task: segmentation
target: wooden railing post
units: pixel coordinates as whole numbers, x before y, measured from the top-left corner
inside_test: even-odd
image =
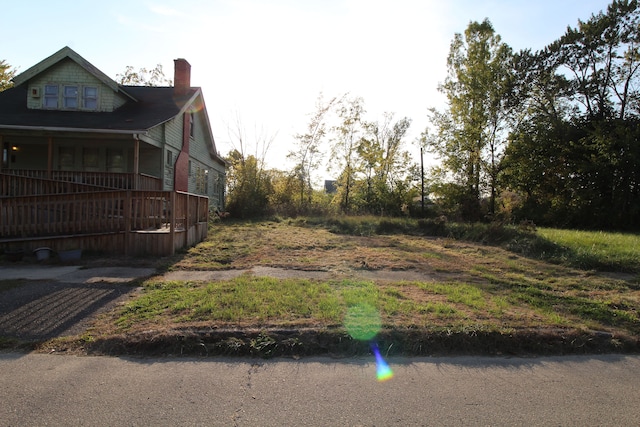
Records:
[[[135,190],[141,190],[140,186],[139,165],[140,160],[139,158],[140,144],[139,140],[136,135],[134,138],[134,163],[133,168],[134,180],[133,185]]]
[[[124,248],[123,253],[126,255],[130,255],[130,244],[131,240],[132,220],[131,208],[132,206],[132,194],[131,190],[127,190],[124,199],[123,204],[124,202],[123,210],[125,235],[124,238]]]
[[[176,192],[171,190],[170,195],[170,212],[169,216],[170,228],[169,232],[170,234],[170,242],[169,255],[175,255],[175,234],[176,212]]]
[[[46,174],[47,179],[52,179],[53,161],[53,139],[52,137],[48,137],[48,149],[47,170],[47,176]]]

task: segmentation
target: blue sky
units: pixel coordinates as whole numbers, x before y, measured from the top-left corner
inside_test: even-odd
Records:
[[[3,4],[0,20],[4,35],[0,44],[0,57],[21,72],[67,45],[112,78],[128,66],[152,68],[161,63],[167,77],[173,78],[173,59],[186,58],[192,66],[192,86],[202,86],[218,150],[225,156],[231,148],[228,128],[240,121],[252,142],[254,130],[260,135],[274,138],[267,155],[268,165],[282,168],[294,134],[303,131],[320,91],[326,98],[348,92],[364,99],[368,119],[381,118],[383,112],[393,112],[399,118],[407,116],[413,120],[410,139],[417,137],[427,124],[426,114],[429,107],[443,107],[443,98],[436,88],[446,75],[446,57],[454,34],[464,32],[470,21],[490,20],[497,34],[516,51],[527,48],[537,50],[561,36],[569,25],[573,26],[606,8],[610,1],[600,0],[215,0],[104,0],[24,0]]]

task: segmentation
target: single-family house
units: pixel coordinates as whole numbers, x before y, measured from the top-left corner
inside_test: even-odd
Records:
[[[226,163],[217,152],[201,88],[190,86],[191,65],[184,59],[175,59],[174,87],[122,86],[68,47],[67,46],[13,78],[14,87],[0,93],[0,247],[10,250],[44,245],[54,248],[73,245],[106,252],[166,254],[202,240],[206,235],[209,209],[224,209],[225,169]]]

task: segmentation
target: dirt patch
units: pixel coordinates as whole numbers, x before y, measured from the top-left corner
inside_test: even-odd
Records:
[[[177,270],[165,273],[161,276],[161,280],[168,281],[205,281],[228,280],[246,274],[284,279],[301,279],[324,280],[350,278],[382,282],[387,281],[401,282],[406,281],[429,281],[442,280],[443,274],[428,273],[412,270],[370,270],[336,269],[318,270],[296,269],[262,266],[256,266],[247,269],[204,271]]]

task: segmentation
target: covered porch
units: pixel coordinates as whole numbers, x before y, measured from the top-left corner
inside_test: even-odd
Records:
[[[70,134],[60,133],[52,134],[12,131],[1,131],[0,136],[0,146],[2,150],[0,166],[0,173],[9,174],[23,177],[76,183],[105,188],[139,190],[171,190],[173,186],[172,176],[165,184],[164,176],[166,172],[163,162],[163,153],[161,148],[147,142],[143,136],[129,133],[97,134]]]

